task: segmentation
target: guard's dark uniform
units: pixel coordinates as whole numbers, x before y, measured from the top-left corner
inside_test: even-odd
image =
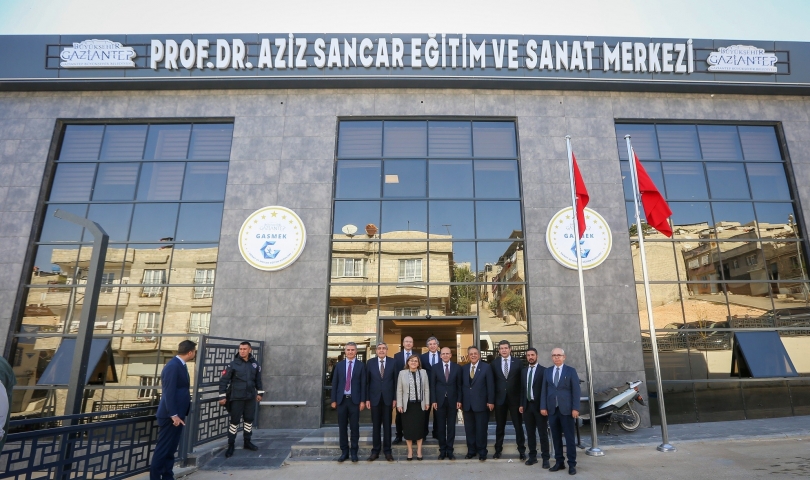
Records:
[[[252,424],[254,420],[256,408],[256,396],[264,394],[261,377],[261,366],[251,354],[245,362],[237,353],[235,358],[223,371],[219,384],[219,397],[224,399],[228,395],[230,399],[230,412],[231,416],[228,435],[229,446],[234,444],[239,423],[244,417],[244,429],[243,436],[246,449],[250,444],[252,433]],[[226,394],[230,386],[230,394]]]

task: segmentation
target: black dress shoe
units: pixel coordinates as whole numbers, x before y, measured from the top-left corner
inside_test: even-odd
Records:
[[[440,453],[438,457],[438,460],[444,460],[446,458],[446,454],[444,453]]]
[[[538,463],[537,459],[535,458],[529,458],[529,459],[525,461],[525,465],[530,465],[528,466]]]
[[[380,457],[378,453],[373,453],[368,457],[367,461],[373,461]]]
[[[453,453],[448,453],[447,456],[448,459],[451,460],[455,460],[456,458]]]
[[[479,461],[484,462],[482,461],[486,461],[486,455],[482,455],[480,456],[479,457]]]
[[[501,457],[501,452],[495,452],[492,457],[494,459],[500,459]]]
[[[568,471],[569,475],[576,475],[577,471],[576,472],[576,467],[572,466],[569,466],[569,470]]]
[[[520,453],[519,458],[521,461],[526,460],[526,456],[525,453]]]
[[[354,464],[355,463],[359,461],[357,454],[352,454],[351,456],[351,460]]]
[[[465,455],[465,459],[471,459],[475,457],[477,455],[473,453],[469,453]]]
[[[337,461],[341,463],[348,459],[349,458],[349,454],[348,453],[344,453],[342,454],[341,454],[337,460]]]
[[[394,461],[394,459],[391,453],[386,453],[385,455],[385,459],[390,462]]]
[[[544,459],[542,463],[542,468],[544,469],[548,469],[550,468],[550,464],[549,460],[545,459]]]
[[[401,444],[403,439],[402,438],[401,436],[397,436],[392,443],[395,444]]]
[[[551,467],[550,467],[549,471],[554,472],[564,469],[565,467],[564,463],[554,463],[556,464]]]
[[[254,451],[256,451],[260,448],[254,444],[249,440],[246,440],[244,443],[243,448],[249,450]]]

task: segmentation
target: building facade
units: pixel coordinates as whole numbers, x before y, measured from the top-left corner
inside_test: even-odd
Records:
[[[610,224],[613,245],[606,262],[584,273],[595,390],[641,379],[655,392],[650,338],[624,136],[630,134],[636,152],[673,211],[671,239],[643,225],[668,419],[682,423],[809,414],[810,410],[810,310],[806,261],[807,217],[803,211],[810,188],[810,45],[769,43],[757,46],[775,55],[772,74],[712,71],[711,53],[733,43],[690,39],[662,54],[653,38],[633,43],[597,38],[548,46],[537,36],[499,42],[482,36],[440,39],[452,56],[426,47],[436,36],[398,44],[391,35],[356,45],[352,67],[351,37],[332,42],[288,37],[300,50],[288,58],[273,34],[226,41],[231,59],[215,67],[206,65],[200,39],[209,38],[212,65],[225,57],[214,36],[119,36],[107,59],[79,58],[84,37],[0,37],[3,45],[28,45],[26,54],[0,68],[0,242],[4,267],[0,282],[2,345],[17,374],[13,416],[58,415],[66,390],[39,381],[62,340],[77,331],[92,244],[90,235],[52,215],[58,208],[96,221],[111,235],[95,327],[97,337],[111,338],[117,381],[95,386],[87,405],[151,403],[158,397],[160,369],[182,339],[205,334],[265,341],[263,368],[270,401],[306,401],[306,407],[260,407],[262,427],[313,428],[336,421],[327,403],[331,372],[347,341],[355,341],[364,360],[382,340],[396,353],[404,336],[413,336],[419,349],[433,335],[464,364],[467,345],[475,345],[491,356],[499,340],[508,339],[517,355],[533,345],[546,365],[552,348],[561,345],[584,378],[585,360],[577,274],[554,260],[544,240],[550,219],[571,202],[565,135],[569,135],[594,208]],[[306,226],[306,247],[297,262],[270,273],[250,266],[239,253],[240,226],[253,211],[274,204],[294,210]],[[732,375],[735,331],[777,331],[797,375],[747,379]],[[117,59],[129,44],[136,53],[133,67],[103,66],[91,70],[62,63]],[[655,394],[643,422],[658,422]],[[304,60],[300,73],[280,66]],[[393,76],[399,47],[402,73]]]

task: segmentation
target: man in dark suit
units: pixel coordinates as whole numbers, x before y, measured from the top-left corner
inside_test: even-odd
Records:
[[[537,464],[537,435],[539,435],[541,448],[542,462],[542,468],[546,469],[550,468],[550,453],[548,435],[548,418],[540,414],[540,401],[542,393],[542,385],[545,368],[537,363],[538,357],[536,348],[527,349],[526,356],[528,367],[523,369],[521,376],[521,402],[520,411],[525,422],[528,439],[529,457],[524,464],[529,465]]]
[[[162,393],[156,416],[159,426],[158,437],[150,468],[150,480],[174,480],[173,469],[175,453],[182,436],[184,420],[190,411],[191,397],[189,392],[190,384],[190,377],[186,366],[187,362],[193,360],[196,355],[196,343],[186,339],[178,345],[178,355],[171,359],[163,368],[161,375],[161,381]]]
[[[345,359],[335,365],[332,377],[331,407],[338,410],[339,441],[342,453],[337,462],[343,462],[351,456],[351,462],[358,462],[359,436],[359,413],[364,409],[366,396],[365,390],[366,382],[364,364],[356,359],[357,347],[354,342],[348,342],[344,347]],[[350,449],[348,431],[351,427],[351,451]]]
[[[471,346],[467,350],[470,362],[462,368],[462,401],[461,399],[468,452],[464,458],[470,459],[477,455],[481,461],[485,461],[487,454],[487,431],[489,414],[494,408],[495,395],[493,374],[490,366],[480,360],[480,352],[477,347]]]
[[[569,474],[576,475],[576,458],[575,421],[579,414],[579,408],[581,392],[577,373],[575,369],[564,364],[565,356],[563,349],[555,347],[552,351],[552,359],[554,366],[547,368],[544,374],[541,396],[541,414],[548,417],[554,445],[556,462],[549,471],[557,471],[564,468],[562,444],[562,436],[565,436],[569,470]]]
[[[413,349],[414,339],[410,336],[405,336],[402,341],[402,350],[394,355],[394,359],[396,371],[398,372],[404,369],[408,358],[411,356],[416,354]],[[403,433],[402,420],[402,416],[397,413],[395,422],[396,426],[396,437],[393,443],[399,445],[402,441]]]
[[[423,369],[425,369],[429,379],[430,378],[431,370],[434,365],[441,363],[439,348],[439,340],[434,336],[432,336],[427,339],[426,344],[428,348],[428,352],[424,353],[420,356],[420,362]],[[425,434],[426,438],[429,430],[429,423],[431,410],[425,411]],[[436,413],[433,409],[433,420],[432,437],[437,439]]]
[[[496,395],[495,404],[496,432],[493,458],[497,459],[501,457],[506,426],[507,414],[511,417],[511,421],[515,431],[517,445],[521,461],[526,459],[525,453],[526,447],[520,410],[521,396],[521,386],[520,382],[522,369],[522,361],[511,356],[511,344],[506,340],[501,340],[498,345],[500,357],[493,360],[492,364]]]
[[[388,348],[386,343],[381,342],[376,345],[376,356],[368,361],[366,367],[366,408],[371,411],[373,427],[373,446],[368,461],[373,461],[379,458],[381,447],[387,461],[393,461],[391,438],[391,431],[392,409],[396,407],[396,382],[399,371],[395,370],[393,358],[387,357]],[[382,429],[382,443],[380,437]]]
[[[450,348],[444,346],[441,350],[441,362],[433,367],[430,373],[430,394],[432,407],[435,412],[434,419],[434,428],[436,429],[440,452],[438,457],[439,461],[448,458],[455,461],[454,450],[454,444],[456,429],[456,419],[457,411],[461,407],[460,396],[462,387],[461,372],[462,368],[457,364],[451,361],[452,354]]]

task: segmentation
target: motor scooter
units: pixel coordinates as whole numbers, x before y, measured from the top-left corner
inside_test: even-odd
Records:
[[[633,401],[645,406],[644,400],[638,389],[643,381],[633,381],[621,386],[613,387],[594,394],[596,421],[604,424],[603,431],[610,428],[613,423],[618,423],[619,427],[628,432],[634,432],[639,428],[641,421],[640,414],[633,409]],[[578,417],[584,422],[590,422],[590,414],[589,412],[582,414]]]

